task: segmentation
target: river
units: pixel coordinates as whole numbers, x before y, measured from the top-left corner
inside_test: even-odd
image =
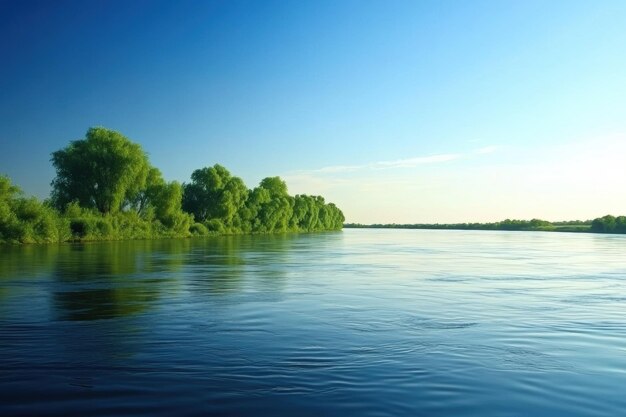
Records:
[[[331,233],[0,247],[0,416],[204,416],[209,415],[262,416],[622,416],[626,402],[626,236],[529,232],[350,229]]]

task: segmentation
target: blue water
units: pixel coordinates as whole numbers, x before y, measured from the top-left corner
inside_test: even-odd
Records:
[[[538,416],[617,416],[626,414],[626,236],[522,232],[390,230],[346,230],[337,233],[104,243],[52,246],[0,247],[0,416],[106,416],[129,415],[158,416]]]

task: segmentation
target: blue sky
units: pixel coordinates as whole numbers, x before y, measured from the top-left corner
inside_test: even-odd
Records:
[[[344,209],[348,222],[423,222],[494,221],[509,217],[563,219],[626,213],[626,165],[621,161],[626,152],[626,1],[214,1],[87,1],[0,1],[0,172],[7,174],[29,194],[46,197],[54,174],[49,154],[83,135],[89,126],[106,126],[141,144],[168,180],[186,181],[194,169],[220,163],[253,187],[264,177],[278,175],[286,179],[291,193],[321,194]]]

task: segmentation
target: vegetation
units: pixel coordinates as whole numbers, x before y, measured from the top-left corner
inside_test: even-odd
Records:
[[[53,190],[51,200],[58,209],[62,209],[70,203],[76,202],[82,207],[95,209],[104,214],[118,212],[131,203],[146,187],[146,182],[150,168],[147,156],[138,144],[133,143],[119,133],[102,128],[92,128],[87,131],[86,139],[73,141],[65,148],[52,153],[52,162],[58,174],[52,183]]]
[[[254,189],[248,189],[242,180],[220,165],[195,169],[189,183],[168,182],[163,179],[161,172],[150,164],[148,156],[142,148],[117,132],[100,127],[88,129],[84,139],[72,141],[68,146],[53,153],[51,160],[56,170],[50,198],[42,202],[33,197],[28,198],[5,176],[0,176],[0,243],[41,243],[73,241],[139,239],[225,234],[304,232],[350,228],[382,228],[547,231],[610,233],[626,233],[626,216],[616,217],[609,215],[589,221],[550,222],[538,219],[526,220],[508,220],[492,223],[429,224],[343,224],[345,219],[340,209],[320,196],[289,195],[285,182],[278,177],[266,177]]]
[[[515,220],[507,219],[501,222],[487,223],[468,223],[446,224],[376,224],[366,225],[354,223],[345,224],[344,228],[382,228],[405,229],[434,229],[457,230],[494,230],[517,231],[541,231],[574,232],[613,233],[626,233],[626,216],[614,217],[609,215],[597,219],[585,221],[572,221],[550,222],[538,219],[526,220]]]
[[[610,215],[606,215],[606,216],[599,218],[594,219],[591,224],[591,231],[597,233],[618,233],[622,234],[626,233],[626,216],[622,216],[616,217]]]
[[[71,237],[69,231],[69,221],[48,205],[40,202],[34,198],[25,198],[18,187],[12,185],[8,177],[0,175],[0,242],[20,242],[24,243],[53,242],[66,240]]]
[[[159,170],[151,165],[148,157],[141,147],[117,132],[98,127],[88,130],[84,139],[73,141],[66,147],[52,153],[51,160],[56,170],[50,199],[42,202],[34,198],[25,198],[19,188],[12,184],[8,177],[0,175],[0,243],[33,243],[100,240],[143,239],[215,234],[272,233],[332,230],[340,230],[345,219],[342,212],[332,203],[326,204],[322,197],[301,195],[289,196],[285,182],[278,177],[264,178],[256,189],[249,190],[240,178],[231,175],[227,169],[219,165],[194,170],[189,184],[165,181]]]

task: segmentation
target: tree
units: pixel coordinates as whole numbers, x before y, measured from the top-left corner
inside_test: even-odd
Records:
[[[51,208],[34,198],[24,198],[20,189],[12,184],[9,178],[5,176],[0,176],[0,242],[19,242],[24,243],[60,241],[70,232],[64,229],[65,224],[59,219],[58,214]]]
[[[313,231],[317,229],[319,218],[320,205],[323,205],[323,199],[318,200],[319,197],[304,195],[297,195],[294,200],[294,204],[293,215],[291,223],[296,223],[297,227],[297,230],[304,231]]]
[[[11,205],[12,201],[16,199],[20,195],[21,191],[18,187],[13,185],[8,177],[0,174],[0,223],[8,222],[12,215],[12,209]]]
[[[18,224],[18,219],[14,211],[15,202],[22,192],[18,187],[13,185],[8,177],[0,174],[0,242],[14,238],[17,234]]]
[[[226,183],[219,201],[219,212],[223,223],[228,230],[236,232],[241,232],[243,229],[242,211],[245,205],[249,195],[249,191],[241,179],[237,177],[231,177]]]
[[[229,228],[241,229],[241,212],[248,198],[248,190],[242,180],[237,177],[233,177],[227,169],[217,163],[212,167],[207,167],[195,170],[192,174],[190,183],[184,185],[183,208],[187,212],[192,213],[197,221],[205,222],[209,220],[216,220],[211,224],[219,224]]]
[[[145,215],[149,208],[149,207],[154,206],[154,201],[158,198],[162,188],[166,185],[161,173],[156,167],[149,167],[146,179],[145,186],[136,194],[131,203],[131,207],[141,215]]]
[[[329,230],[341,230],[343,226],[345,219],[343,212],[333,203],[329,203],[326,205],[329,219],[329,226],[326,228]]]
[[[187,232],[193,220],[190,214],[183,212],[181,208],[181,203],[183,191],[182,187],[177,181],[172,181],[155,187],[152,198],[151,203],[155,210],[156,219],[160,221],[165,227],[177,233]]]
[[[83,207],[96,209],[102,213],[113,213],[119,211],[125,206],[131,204],[145,187],[150,167],[147,156],[140,145],[132,142],[120,133],[100,127],[88,129],[85,139],[73,141],[66,147],[53,153],[51,160],[57,172],[56,178],[52,181],[52,202],[57,208],[64,209],[69,202],[76,201]]]
[[[294,200],[288,193],[286,183],[279,177],[269,177],[262,180],[258,187],[252,191],[247,207],[247,215],[252,222],[252,231],[267,233],[288,231],[291,219],[293,214]]]
[[[616,228],[616,218],[611,215],[607,215],[601,218],[597,218],[592,221],[591,229],[593,232],[608,233],[614,233]]]

